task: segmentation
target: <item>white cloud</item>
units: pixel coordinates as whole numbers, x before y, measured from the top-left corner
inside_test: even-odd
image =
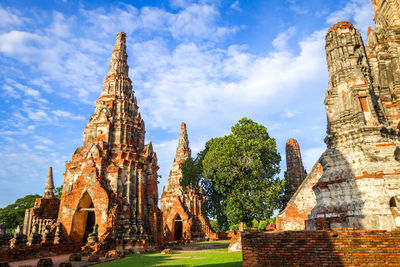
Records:
[[[36,142],[46,145],[53,145],[54,143],[53,141],[45,137],[41,136],[35,136],[33,137]]]
[[[272,43],[274,48],[277,50],[287,50],[288,45],[288,41],[295,35],[296,31],[295,27],[291,27],[285,31],[280,33],[273,41]]]
[[[55,116],[63,118],[67,118],[75,120],[84,120],[85,118],[83,116],[79,115],[74,115],[70,112],[61,110],[53,110],[52,112]]]
[[[48,150],[48,147],[47,146],[39,145],[35,145],[34,148],[38,150]]]
[[[241,11],[242,9],[240,8],[240,4],[239,0],[236,0],[235,2],[231,4],[230,8],[235,9],[233,10]]]
[[[16,11],[8,10],[1,7],[0,8],[0,27],[3,28],[9,27],[12,26],[20,26],[24,23],[24,19],[19,16]]]
[[[19,98],[21,97],[14,88],[6,84],[2,86],[2,89],[6,92],[6,96],[9,96],[13,98]]]
[[[8,56],[17,58],[25,63],[29,62],[34,58],[38,58],[36,57],[42,53],[36,46],[42,45],[44,40],[39,36],[35,34],[27,32],[21,31],[13,30],[7,33],[0,34],[0,52]]]
[[[334,24],[340,21],[344,21],[345,20],[350,21],[354,23],[356,28],[362,33],[364,40],[366,40],[366,36],[368,27],[374,25],[372,18],[374,14],[370,0],[352,0],[346,4],[342,9],[335,12],[328,16],[326,20],[327,24]]]
[[[184,8],[186,7],[194,1],[190,0],[169,0],[169,3],[171,7],[175,9]]]
[[[50,119],[47,113],[42,110],[27,110],[28,116],[31,120],[36,121],[50,121]]]

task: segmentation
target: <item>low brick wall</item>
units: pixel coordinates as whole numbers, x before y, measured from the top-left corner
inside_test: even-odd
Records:
[[[350,229],[337,229],[326,231],[297,231],[275,232],[263,232],[247,231],[242,234],[243,260],[243,266],[400,266],[400,232],[373,231]]]

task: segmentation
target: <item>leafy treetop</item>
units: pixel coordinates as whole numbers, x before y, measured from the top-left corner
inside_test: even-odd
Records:
[[[266,128],[250,119],[244,118],[231,128],[232,133],[226,136],[209,140],[206,144],[205,149],[198,154],[196,159],[188,158],[182,165],[183,178],[181,182],[182,186],[197,186],[200,182],[204,190],[207,200],[205,206],[209,216],[216,218],[220,227],[226,229],[229,225],[243,222],[250,224],[254,218],[259,221],[269,219],[275,210],[281,206],[285,181],[280,180],[276,175],[280,172],[279,164],[281,159],[276,147],[276,141],[269,136]]]

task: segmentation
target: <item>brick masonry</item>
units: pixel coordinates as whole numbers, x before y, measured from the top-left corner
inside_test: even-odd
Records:
[[[242,234],[243,258],[243,266],[400,266],[400,232],[388,232],[381,230],[372,231],[370,230],[358,230],[351,228],[345,229],[338,229],[326,231],[297,231],[275,232],[255,232],[247,231]]]
[[[317,162],[311,171],[304,180],[301,184],[298,189],[286,205],[285,209],[284,209],[278,214],[276,218],[277,222],[277,229],[287,231],[297,231],[305,229],[305,222],[308,218],[308,214],[310,214],[311,210],[315,207],[316,203],[315,195],[313,191],[313,186],[317,183],[319,178],[323,175],[323,169],[320,163]]]

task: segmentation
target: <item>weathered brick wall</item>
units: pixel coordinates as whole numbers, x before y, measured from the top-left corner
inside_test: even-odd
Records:
[[[309,173],[285,207],[285,209],[280,212],[277,217],[277,229],[285,231],[294,231],[305,230],[305,222],[308,218],[308,216],[317,203],[316,199],[315,194],[312,189],[314,185],[318,182],[318,179],[323,175],[323,169],[319,161],[317,161],[310,173]]]
[[[400,232],[395,232],[359,230],[350,228],[325,231],[297,231],[275,232],[242,232],[243,262],[243,266],[400,266]]]

